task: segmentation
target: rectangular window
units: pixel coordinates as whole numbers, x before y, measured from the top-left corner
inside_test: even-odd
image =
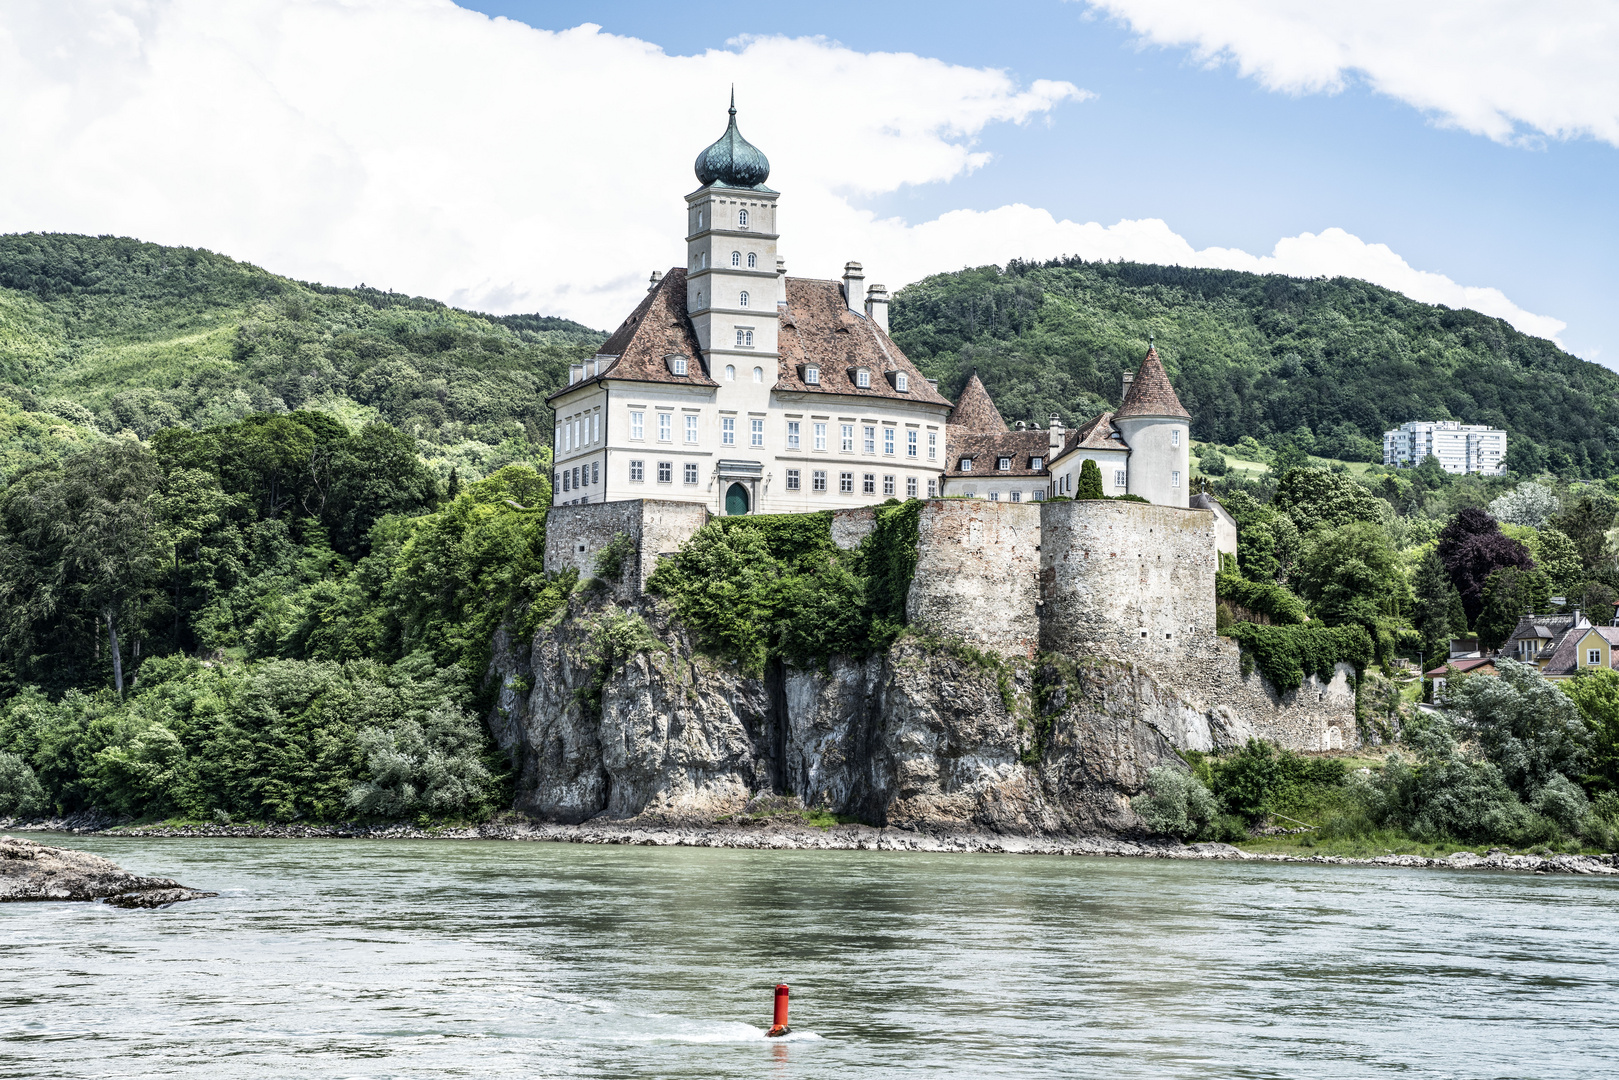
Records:
[[[819,492],[823,492],[827,490],[827,473],[823,470],[815,470],[812,474],[812,490]]]
[[[694,485],[698,483],[699,479],[699,466],[695,463],[685,463],[683,467],[683,478],[685,483],[689,485]]]
[[[890,474],[885,474],[883,478],[883,494],[886,496],[892,496],[896,494],[896,479],[894,475]]]
[[[563,469],[560,474],[561,482],[560,487],[562,492],[567,492],[571,490],[570,481],[571,470],[567,469]]]
[[[960,466],[959,471],[964,472],[971,472],[973,468],[973,459],[964,457],[960,461]]]
[[[573,485],[575,489],[582,486],[580,475],[582,470],[578,467],[574,467],[572,471],[573,477]],[[588,476],[588,467],[585,472]]]
[[[1176,428],[1172,428],[1171,435],[1171,441],[1172,447],[1179,447],[1180,443],[1180,429]]]
[[[664,461],[660,461],[657,465],[657,480],[661,483],[672,483],[672,462]]]
[[[825,451],[827,448],[827,423],[817,423],[813,424],[813,438],[814,440],[813,449],[817,451]]]
[[[863,432],[863,440],[864,452],[869,455],[875,453],[876,449],[876,428],[873,426],[865,426]]]
[[[992,501],[999,501],[1000,497],[1000,493],[997,491],[991,491],[989,494],[989,499]]]
[[[722,419],[722,444],[728,446],[734,446],[736,443],[736,419],[733,417],[726,417]]]
[[[1010,494],[1010,501],[1016,503],[1021,502],[1021,491],[1012,491]]]
[[[884,454],[892,456],[895,452],[895,438],[896,434],[895,429],[885,427],[883,435],[884,450]]]
[[[684,417],[684,426],[685,442],[689,444],[694,444],[698,442],[698,429],[699,417],[695,414],[686,414]]]
[[[1045,492],[1042,490],[1037,490],[1031,493],[1031,497],[1033,501],[1044,501]]]
[[[937,481],[930,479],[927,483],[927,497],[931,499],[937,497]]]
[[[790,450],[798,450],[800,447],[800,422],[796,421],[787,421],[787,445]]]
[[[863,494],[876,494],[876,475],[867,473],[863,475]]]
[[[752,419],[750,422],[750,446],[757,447],[764,447],[764,419]]]
[[[1600,664],[1600,650],[1596,649],[1588,649],[1588,665],[1596,666]]]
[[[918,493],[918,482],[916,477],[912,476],[906,478],[906,494],[908,498],[916,498]]]
[[[1043,458],[1039,456],[1033,456],[1030,461],[1030,469],[1033,471],[1040,471],[1043,467]]]
[[[592,479],[591,484],[600,484],[600,463],[596,462],[591,464]]]
[[[845,424],[841,426],[841,448],[843,452],[853,452],[854,448],[854,425]]]
[[[600,424],[601,416],[599,412],[592,415],[592,431],[591,442],[599,441],[600,437]]]
[[[840,493],[853,493],[854,487],[854,474],[851,472],[840,472]]]
[[[936,457],[937,447],[937,432],[930,432],[928,435],[928,459],[933,461]]]
[[[632,482],[644,482],[644,462],[641,460],[631,460],[629,463],[629,480]]]
[[[1181,472],[1175,469],[1172,473],[1172,488],[1180,488]]]
[[[997,468],[1002,471],[1010,470],[1012,466],[1012,459],[1009,457],[1003,457],[998,458]]]
[[[670,413],[658,413],[658,440],[666,442],[672,440],[672,418]]]
[[[577,448],[582,445],[580,437],[580,421],[576,418],[572,423],[572,447]]]
[[[565,452],[566,430],[566,425],[558,425],[555,430],[554,444],[559,452]]]
[[[643,411],[632,411],[630,414],[630,438],[634,440],[640,440],[644,438],[644,423],[645,415]]]
[[[918,432],[914,430],[907,431],[907,456],[913,458],[918,457]]]
[[[788,490],[796,491],[800,489],[800,470],[796,469],[786,469],[786,486]]]
[[[1126,474],[1125,470],[1115,470],[1115,476],[1114,485],[1121,488],[1126,486]]]

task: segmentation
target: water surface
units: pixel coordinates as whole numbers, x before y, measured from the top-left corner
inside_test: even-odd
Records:
[[[1040,1077],[1591,1077],[1618,1074],[1619,883],[1557,876],[1079,858],[841,852],[767,852],[498,842],[181,840],[39,837],[224,895],[157,911],[124,911],[97,904],[0,904],[0,1077],[881,1077],[902,1075]],[[792,985],[794,1041],[763,1040],[776,981]]]

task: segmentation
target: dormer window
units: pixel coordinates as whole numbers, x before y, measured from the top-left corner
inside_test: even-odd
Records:
[[[1003,456],[998,459],[997,468],[1003,471],[1012,469],[1012,458]]]
[[[748,228],[749,222],[749,213],[747,209],[743,208],[738,211],[738,227],[742,229]]]
[[[669,369],[671,373],[677,376],[686,376],[688,373],[688,361],[686,357],[677,355],[672,355],[667,358]]]
[[[1030,459],[1030,469],[1033,471],[1040,471],[1043,467],[1043,457],[1035,456]]]
[[[757,265],[757,257],[756,253],[749,252],[747,256],[747,268],[754,269]]]
[[[856,386],[863,389],[870,388],[870,371],[866,368],[860,368],[856,370],[855,377]]]
[[[972,472],[973,468],[973,459],[969,457],[965,457],[960,460],[960,471],[964,473]]]
[[[908,375],[904,372],[897,372],[895,379],[895,389],[899,392],[908,392]]]
[[[803,380],[806,385],[819,385],[820,381],[820,372],[818,366],[810,365],[805,368]]]
[[[741,291],[739,295],[739,307],[749,307],[749,293],[746,291]]]

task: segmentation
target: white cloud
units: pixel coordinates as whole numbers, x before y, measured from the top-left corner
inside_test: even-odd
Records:
[[[336,284],[365,282],[489,311],[544,311],[611,328],[639,298],[649,271],[683,263],[683,195],[695,185],[690,162],[723,130],[726,88],[737,83],[741,129],[772,158],[772,185],[782,190],[783,250],[792,273],[831,277],[852,257],[891,289],[940,269],[1062,254],[1367,277],[1425,300],[1480,308],[1535,333],[1555,333],[1563,324],[1519,309],[1499,293],[1414,270],[1392,252],[1332,229],[1281,241],[1268,257],[1215,248],[1197,251],[1159,220],[1080,225],[1022,205],[951,213],[915,226],[856,208],[855,200],[961,176],[987,162],[973,141],[991,123],[1026,123],[1089,95],[1064,81],[1019,85],[1004,73],[904,54],[857,52],[825,40],[766,37],[684,58],[589,25],[553,33],[428,0],[9,0],[0,24],[0,230],[113,233],[214,249],[296,277]]]
[[[1152,44],[1189,48],[1208,63],[1230,63],[1268,89],[1295,93],[1338,92],[1357,75],[1377,90],[1436,116],[1442,122],[1501,141],[1510,141],[1529,131],[1558,138],[1590,136],[1619,146],[1619,4],[1607,0],[1383,0],[1085,0],[1091,7],[1115,16]]]

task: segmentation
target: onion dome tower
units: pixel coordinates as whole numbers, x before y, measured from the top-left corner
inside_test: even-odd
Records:
[[[767,157],[742,136],[737,126],[734,87],[729,110],[729,123],[726,131],[720,138],[701,152],[695,161],[694,168],[699,183],[704,187],[713,186],[765,190],[764,185],[769,176],[770,168]]]
[[[722,383],[722,396],[736,396],[744,384],[764,396],[777,379],[779,304],[785,300],[784,273],[778,269],[776,214],[778,193],[765,186],[771,169],[765,155],[740,135],[733,87],[727,128],[721,137],[698,154],[694,167],[700,188],[688,196],[686,289],[687,310],[710,376]],[[720,377],[729,369],[747,376],[736,383]],[[729,407],[755,406],[739,402]]]

